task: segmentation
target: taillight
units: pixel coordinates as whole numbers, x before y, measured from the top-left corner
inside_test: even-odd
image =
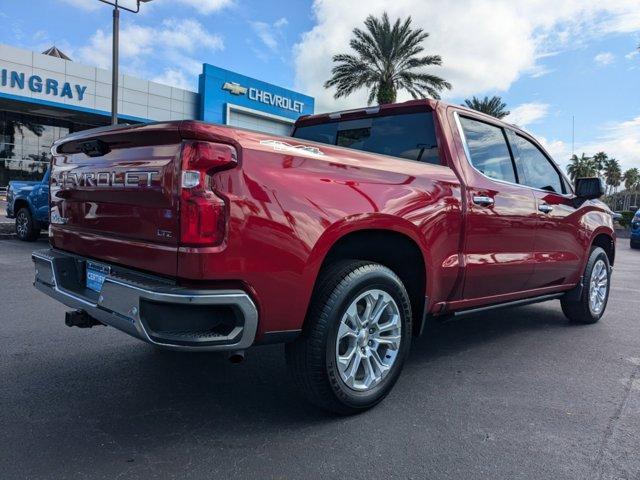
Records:
[[[180,203],[180,244],[187,246],[213,246],[220,245],[225,239],[227,219],[227,206],[225,200],[216,194],[212,187],[212,175],[219,171],[233,167],[237,164],[237,154],[235,148],[229,145],[198,141],[188,141],[183,145]]]

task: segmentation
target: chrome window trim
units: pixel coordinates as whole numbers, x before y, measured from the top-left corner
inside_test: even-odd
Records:
[[[485,174],[476,168],[471,159],[471,155],[468,146],[466,136],[460,121],[460,116],[458,111],[454,111],[453,113],[457,128],[460,136],[467,161],[473,170],[488,180],[495,182],[528,189],[535,191],[543,192],[549,194],[554,194],[566,198],[574,198],[575,194],[572,192],[568,194],[553,192],[518,183],[511,182],[490,177]],[[472,120],[487,124],[503,130],[508,127],[499,125],[476,118],[470,115],[462,115]],[[515,167],[514,159],[512,157],[512,165]],[[511,148],[507,145],[510,151],[510,154],[513,155]],[[514,175],[517,176],[517,173],[514,169]],[[516,136],[517,132],[513,131]]]

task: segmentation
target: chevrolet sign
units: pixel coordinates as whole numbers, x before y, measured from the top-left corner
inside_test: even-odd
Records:
[[[244,87],[237,83],[233,82],[225,82],[222,87],[222,89],[229,92],[234,95],[246,95],[250,100],[277,107],[297,113],[302,113],[304,108],[304,103],[290,98],[252,87]]]

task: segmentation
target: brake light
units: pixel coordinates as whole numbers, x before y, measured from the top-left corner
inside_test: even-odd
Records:
[[[183,246],[216,246],[222,243],[226,235],[227,213],[227,207],[225,199],[217,195],[212,186],[212,175],[219,171],[231,168],[237,164],[237,154],[235,149],[229,145],[198,141],[189,141],[184,144],[182,154],[182,167],[180,201],[180,241]]]

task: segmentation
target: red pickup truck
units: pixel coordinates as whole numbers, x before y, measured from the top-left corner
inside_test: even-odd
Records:
[[[396,381],[409,352],[412,337],[421,334],[427,322],[486,309],[559,299],[568,319],[584,323],[598,322],[607,304],[615,247],[611,211],[597,199],[603,193],[600,179],[579,179],[573,187],[535,139],[516,127],[463,107],[430,100],[418,100],[400,104],[302,117],[295,125],[292,138],[190,121],[101,128],[72,134],[52,147],[50,249],[33,253],[36,288],[74,309],[66,315],[68,326],[109,325],[155,345],[181,350],[227,351],[238,360],[251,345],[286,342],[286,360],[303,393],[320,407],[346,414],[365,410],[383,399]]]

